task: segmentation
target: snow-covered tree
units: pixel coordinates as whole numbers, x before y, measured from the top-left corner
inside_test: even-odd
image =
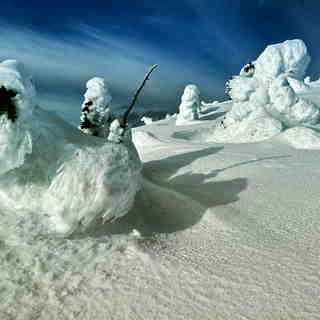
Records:
[[[302,40],[289,40],[282,43],[268,46],[260,56],[254,61],[242,68],[239,75],[229,80],[226,87],[227,91],[233,102],[232,109],[227,113],[220,126],[217,127],[210,140],[222,142],[223,141],[243,142],[264,140],[271,137],[288,128],[296,126],[313,126],[319,124],[320,120],[319,113],[319,106],[309,100],[297,95],[296,91],[303,90],[308,86],[302,82],[310,60],[306,46]]]
[[[81,108],[81,112],[79,129],[83,132],[87,134],[102,137],[107,137],[109,133],[109,128],[111,120],[110,109],[110,105],[112,98],[108,87],[103,78],[98,77],[94,77],[87,82],[86,87],[87,89],[84,95],[84,101]]]
[[[126,214],[133,205],[135,196],[140,187],[140,174],[142,165],[136,150],[130,139],[124,139],[123,143],[117,144],[108,142],[107,139],[93,139],[83,134],[76,128],[51,113],[36,106],[36,92],[32,81],[21,64],[11,59],[0,63],[0,210],[3,214],[1,219],[6,219],[5,214],[11,215],[6,218],[12,223],[19,218],[16,214],[21,209],[31,215],[40,228],[31,232],[57,232],[63,234],[67,234],[71,232],[84,232],[92,224],[118,218]],[[103,81],[96,80],[87,85],[92,91],[85,97],[92,100],[97,111],[99,106],[103,107],[98,116],[107,114],[104,108],[110,100],[107,94],[101,95]],[[97,86],[99,82],[97,92],[92,93]]]
[[[191,121],[199,119],[200,99],[200,92],[197,86],[193,84],[190,84],[185,87],[184,92],[181,98],[181,103],[179,107],[179,111],[176,122],[178,124],[183,124],[189,121]]]

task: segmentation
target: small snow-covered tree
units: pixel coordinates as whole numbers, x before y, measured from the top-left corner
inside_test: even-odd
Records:
[[[108,87],[103,78],[98,77],[94,77],[87,82],[86,87],[87,89],[84,95],[84,101],[81,107],[80,123],[79,128],[81,131],[87,134],[102,137],[107,137],[109,133],[109,128],[111,120],[110,109],[110,105],[112,98]]]
[[[186,122],[199,119],[200,99],[200,92],[197,86],[193,84],[190,84],[185,87],[184,92],[181,98],[181,103],[179,107],[179,113],[177,117],[177,124],[182,124]]]
[[[141,118],[142,123],[143,121],[145,125],[148,125],[152,123],[153,121],[154,120],[150,117],[144,116]]]

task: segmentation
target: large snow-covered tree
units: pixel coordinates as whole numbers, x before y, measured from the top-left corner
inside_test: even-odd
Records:
[[[209,140],[220,141],[247,142],[267,139],[275,135],[288,128],[299,126],[313,126],[320,123],[320,119],[319,106],[310,100],[298,95],[294,88],[302,88],[306,70],[310,62],[310,58],[306,46],[302,40],[289,40],[282,43],[268,46],[256,60],[247,65],[242,68],[239,75],[233,77],[227,83],[226,90],[233,102],[232,108],[226,115],[220,126],[218,126]]]
[[[83,134],[75,127],[37,106],[37,97],[35,88],[31,78],[19,62],[12,60],[0,62],[0,212],[10,215],[9,219],[14,223],[14,219],[19,219],[18,215],[20,208],[31,215],[39,227],[31,232],[56,232],[62,234],[68,234],[72,232],[83,232],[93,224],[121,217],[127,213],[133,205],[135,196],[140,187],[140,173],[142,165],[136,150],[130,139],[126,139],[120,144],[111,143],[106,140]],[[102,96],[103,88],[103,81],[96,79],[89,83],[90,93],[85,98],[93,101],[94,111],[99,110],[97,120],[93,117],[93,124],[105,119],[108,112],[106,105],[111,101],[105,90]]]

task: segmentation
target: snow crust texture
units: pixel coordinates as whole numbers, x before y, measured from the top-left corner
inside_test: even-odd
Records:
[[[18,116],[15,122],[9,120],[6,114],[0,116],[0,211],[5,212],[14,210],[15,214],[8,217],[2,217],[2,224],[5,219],[12,220],[19,219],[17,212],[26,211],[36,215],[39,226],[33,232],[68,234],[72,232],[85,232],[91,224],[121,217],[129,211],[133,204],[136,192],[140,189],[140,179],[141,163],[135,148],[130,139],[120,144],[110,143],[105,139],[88,136],[54,115],[35,106],[35,91],[29,77],[20,71],[21,66],[17,62],[11,61],[6,61],[0,64],[0,86],[17,91],[17,96],[12,99],[18,110]]]

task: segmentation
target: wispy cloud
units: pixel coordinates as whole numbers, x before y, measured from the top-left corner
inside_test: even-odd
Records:
[[[77,112],[80,104],[85,83],[91,76],[103,76],[110,84],[114,97],[115,104],[122,104],[128,102],[129,97],[144,75],[150,65],[158,63],[160,68],[155,72],[143,93],[143,104],[159,108],[169,109],[175,107],[183,86],[190,82],[197,81],[203,86],[205,91],[209,92],[216,81],[207,76],[197,72],[197,64],[186,66],[183,60],[160,51],[145,43],[135,41],[129,38],[124,39],[111,32],[107,33],[88,25],[79,22],[70,24],[70,31],[72,35],[58,38],[50,34],[36,32],[30,29],[3,24],[0,33],[2,43],[0,53],[0,59],[13,58],[22,61],[34,76],[40,92],[40,99],[46,102],[46,97],[52,97],[51,101],[66,101],[74,96],[75,105],[69,107]]]

